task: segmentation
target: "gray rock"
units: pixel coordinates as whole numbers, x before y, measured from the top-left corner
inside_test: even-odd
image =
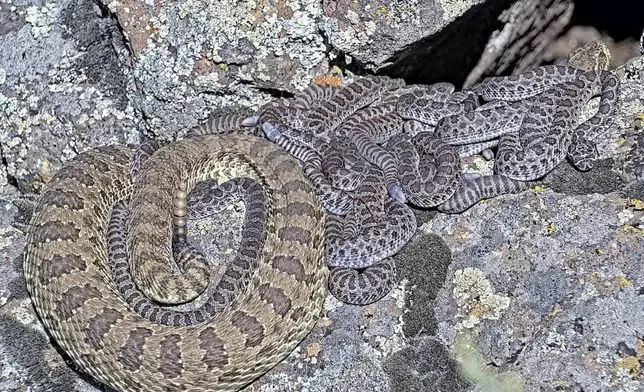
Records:
[[[144,2],[126,0],[105,2],[102,7],[84,0],[69,0],[45,5],[21,3],[0,10],[0,72],[4,75],[0,90],[0,134],[6,166],[1,176],[13,180],[23,191],[37,191],[63,163],[85,149],[108,143],[139,142],[141,132],[167,141],[181,136],[220,108],[236,106],[255,109],[276,95],[300,90],[321,76],[331,75],[331,82],[341,80],[330,71],[334,62],[355,72],[378,71],[423,82],[450,80],[458,85],[477,63],[477,76],[469,76],[470,81],[499,69],[504,71],[530,47],[530,54],[539,52],[538,32],[546,31],[545,40],[565,21],[565,1],[554,0],[541,4],[519,1],[506,11],[500,1],[399,1],[387,3],[340,1],[297,0],[288,2],[191,0],[183,3],[165,2],[150,11]],[[481,50],[495,33],[491,26],[500,17],[518,39],[506,39],[503,67],[481,65]],[[525,26],[532,26],[531,35],[521,35]],[[116,22],[129,40],[126,45]]]
[[[100,145],[138,141],[138,133],[135,129],[134,111],[126,96],[128,79],[114,47],[119,38],[112,35],[117,29],[112,18],[100,16],[100,10],[89,2],[70,1],[45,4],[45,6],[16,3],[13,11],[4,7],[0,10],[0,71],[2,82],[0,86],[0,139],[7,175],[21,190],[33,192],[38,190],[64,162],[72,158],[77,152]]]

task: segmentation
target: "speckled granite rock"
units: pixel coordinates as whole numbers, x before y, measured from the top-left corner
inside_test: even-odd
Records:
[[[547,44],[568,22],[572,5],[571,0],[527,1],[474,0],[456,1],[430,0],[363,1],[277,0],[223,0],[219,1],[191,0],[158,2],[153,5],[139,0],[104,0],[106,6],[116,14],[134,53],[134,73],[138,87],[135,102],[147,118],[150,129],[157,137],[168,139],[180,135],[206,118],[214,107],[237,105],[256,107],[279,92],[293,92],[311,83],[315,77],[328,72],[333,62],[358,72],[383,72],[424,82],[449,80],[460,84],[475,65],[476,71],[468,80],[500,70],[505,71],[518,63],[523,67],[534,63]],[[482,49],[493,41],[502,55],[479,57],[489,52]],[[503,23],[503,33],[494,30]]]
[[[271,97],[270,91],[294,91],[310,84],[314,77],[328,71],[327,51],[323,37],[319,32],[316,21],[323,11],[319,0],[267,1],[259,0],[224,0],[220,1],[190,0],[155,3],[154,8],[144,1],[120,0],[105,3],[116,15],[130,41],[134,54],[133,67],[138,89],[134,101],[146,116],[151,131],[158,137],[168,139],[180,135],[206,118],[214,108],[233,105],[257,108]]]
[[[452,252],[453,260],[436,301],[435,312],[438,325],[437,337],[458,358],[466,348],[486,366],[477,366],[468,371],[484,380],[508,376],[526,391],[576,391],[587,390],[610,391],[638,391],[644,389],[640,366],[643,359],[644,301],[644,277],[641,266],[644,255],[644,194],[642,190],[642,130],[634,126],[636,118],[644,114],[643,57],[619,71],[624,74],[621,125],[602,137],[600,148],[603,161],[590,172],[580,174],[565,163],[548,176],[549,187],[514,196],[496,198],[479,204],[458,216],[440,214],[422,227],[421,231],[438,234]]]
[[[521,73],[538,65],[547,47],[563,30],[569,22],[573,12],[574,4],[573,0],[520,0],[509,4],[500,14],[497,21],[502,24],[491,33],[478,61],[465,80],[463,86],[469,87],[485,76],[490,76]]]
[[[126,95],[129,78],[116,52],[124,45],[113,32],[118,30],[114,20],[104,15],[101,10],[90,2],[72,0],[42,3],[27,0],[13,3],[8,0],[1,0],[0,5],[0,145],[8,176],[23,190],[36,191],[61,165],[82,150],[109,143],[138,141],[133,108]],[[4,176],[1,182],[6,183],[8,177]]]

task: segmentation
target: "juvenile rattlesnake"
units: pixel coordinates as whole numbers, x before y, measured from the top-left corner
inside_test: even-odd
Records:
[[[311,86],[290,100],[273,101],[248,123],[261,123],[267,136],[302,161],[305,168],[330,216],[329,222],[344,221],[347,225],[365,230],[339,230],[340,224],[331,225],[332,240],[327,242],[327,263],[334,268],[369,268],[397,252],[415,230],[415,224],[399,224],[407,221],[405,205],[381,215],[382,203],[372,203],[358,214],[353,205],[382,191],[376,186],[371,187],[375,192],[354,192],[365,179],[370,165],[380,168],[385,184],[384,191],[396,202],[453,213],[461,212],[482,199],[529,189],[567,156],[579,170],[589,170],[598,153],[592,140],[610,126],[616,109],[619,81],[613,73],[605,71],[587,71],[561,66],[544,66],[517,76],[489,78],[468,91],[455,92],[450,83],[405,86],[401,80],[378,76],[366,76],[341,88]],[[335,295],[344,300],[360,285],[363,289],[360,298],[377,299],[377,295],[365,294],[369,289],[382,294],[393,280],[385,273],[356,285],[357,273],[341,282],[332,270],[330,286]],[[475,178],[461,176],[459,157],[480,153],[492,158],[490,148],[498,145],[494,175]],[[601,101],[598,113],[583,124],[577,124],[581,109],[591,97],[600,94]],[[370,230],[374,215],[379,217],[378,230]],[[392,238],[404,239],[395,246],[388,246]],[[479,107],[478,96],[490,102]]]

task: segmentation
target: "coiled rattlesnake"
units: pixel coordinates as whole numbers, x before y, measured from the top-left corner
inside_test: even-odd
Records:
[[[270,369],[287,355],[311,329],[321,309],[328,272],[323,257],[324,213],[313,189],[295,160],[277,146],[259,138],[240,135],[191,137],[159,149],[147,160],[132,186],[129,168],[132,151],[125,147],[104,147],[80,154],[56,174],[44,190],[36,206],[28,233],[24,269],[28,288],[41,320],[60,345],[83,370],[113,388],[130,391],[236,391]],[[252,219],[248,224],[256,241],[249,240],[239,253],[246,256],[259,255],[259,260],[230,267],[229,271],[247,273],[246,286],[222,309],[201,322],[172,314],[159,318],[151,303],[140,303],[136,297],[123,298],[119,295],[120,275],[116,279],[109,273],[108,252],[118,257],[124,255],[123,242],[108,240],[108,225],[113,207],[119,202],[129,199],[130,218],[128,236],[133,276],[140,290],[152,298],[173,303],[184,301],[199,293],[204,282],[193,282],[202,272],[199,265],[182,265],[184,274],[176,274],[172,268],[170,250],[174,191],[184,184],[190,189],[198,182],[212,177],[226,180],[239,175],[252,178],[263,186],[267,206],[265,227],[255,227]],[[124,217],[117,212],[112,219],[111,229]]]

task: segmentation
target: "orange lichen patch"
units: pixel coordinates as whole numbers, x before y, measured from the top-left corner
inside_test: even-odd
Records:
[[[131,0],[124,0],[117,3],[115,11],[118,20],[123,29],[126,36],[130,42],[132,48],[135,55],[138,55],[147,45],[147,41],[150,35],[156,32],[156,28],[150,23],[150,17],[155,16],[149,14],[147,5],[143,1]],[[155,9],[160,9],[155,6]]]
[[[158,31],[158,30],[151,21],[150,23],[149,21],[147,29],[150,37],[154,37],[157,35]]]
[[[335,87],[339,87],[340,86],[342,81],[340,77],[337,75],[331,74],[327,74],[325,75],[321,75],[314,78],[314,83],[318,85],[330,85]]]
[[[321,347],[319,343],[313,343],[306,347],[306,354],[308,357],[312,357],[316,356],[320,353],[321,349]]]
[[[194,66],[193,71],[195,75],[200,76],[207,75],[215,71],[215,64],[210,60],[206,58],[203,58],[196,62]]]

